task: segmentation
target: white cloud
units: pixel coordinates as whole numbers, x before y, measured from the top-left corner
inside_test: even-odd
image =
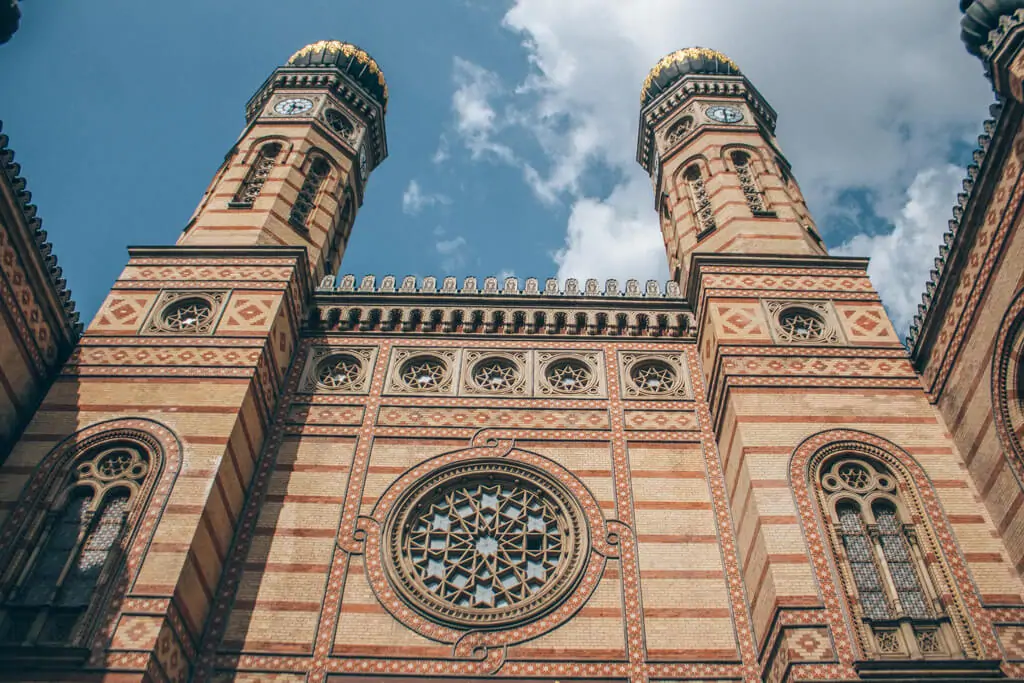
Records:
[[[554,254],[559,278],[616,278],[621,281],[631,278],[668,280],[668,273],[665,252],[656,216],[646,209],[651,203],[649,182],[635,181],[618,186],[609,197],[603,200],[585,197],[578,199],[573,205],[569,219],[565,246]]]
[[[435,245],[435,249],[441,257],[441,266],[445,274],[454,273],[466,263],[466,258],[465,249],[467,242],[465,238],[461,236],[457,236],[452,239],[438,241]]]
[[[424,193],[421,189],[417,181],[413,178],[402,195],[402,208],[403,212],[409,215],[415,215],[421,212],[424,208],[440,204],[451,204],[450,198],[442,194],[434,193]]]
[[[779,113],[778,135],[819,223],[837,209],[837,193],[848,188],[866,190],[873,211],[884,217],[900,216],[907,190],[924,171],[945,165],[954,142],[976,136],[992,97],[979,63],[960,44],[957,3],[931,0],[864,0],[845,2],[718,0],[712,3],[687,0],[515,0],[504,18],[504,26],[520,35],[531,66],[530,76],[513,87],[504,87],[495,74],[464,60],[456,60],[455,127],[474,157],[499,160],[522,168],[524,181],[544,202],[570,202],[565,246],[554,255],[560,275],[660,277],[666,268],[648,180],[634,160],[641,83],[652,65],[670,51],[694,44],[717,48],[732,57]],[[586,193],[583,178],[597,170],[609,171],[618,186],[602,194]],[[525,152],[511,133],[527,133],[540,148],[541,155]],[[934,230],[942,230],[950,209],[936,212]],[[927,265],[938,244],[916,254]],[[915,297],[924,285],[919,278],[911,288]]]
[[[442,134],[439,140],[438,147],[432,158],[432,163],[436,164],[440,164],[447,160],[450,156],[449,145],[448,139],[446,135]]]
[[[905,334],[920,301],[924,283],[930,270],[950,214],[950,208],[961,188],[963,170],[951,164],[919,172],[906,192],[905,203],[893,220],[894,228],[891,233],[871,236],[859,234],[831,252],[836,255],[867,256],[871,258],[869,273],[876,288],[882,296],[893,322],[901,334]]]
[[[453,97],[452,104],[456,117],[456,129],[471,152],[474,159],[483,159],[490,158],[512,163],[514,157],[511,148],[506,145],[495,142],[493,137],[500,127],[497,113],[490,103],[491,98],[500,94],[503,89],[496,74],[469,61],[456,57],[454,64],[454,77],[456,88]]]

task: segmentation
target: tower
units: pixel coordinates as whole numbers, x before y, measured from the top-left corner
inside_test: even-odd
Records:
[[[711,49],[695,47],[678,50],[659,61],[647,76],[642,88],[637,159],[651,176],[671,273],[682,284],[694,253],[716,253],[822,255],[825,251],[791,170],[774,135],[777,114],[731,59]]]
[[[347,244],[355,214],[362,201],[369,173],[388,156],[384,122],[389,92],[379,66],[366,52],[353,45],[336,41],[319,41],[297,51],[263,83],[246,105],[246,126],[236,144],[230,150],[177,244],[182,245],[281,245],[305,247],[313,277],[336,272]]]
[[[378,65],[363,49],[336,41],[319,41],[298,51],[266,80],[246,106],[246,125],[174,247],[130,247],[128,263],[6,461],[0,493],[4,540],[0,552],[0,655],[21,681],[55,668],[114,673],[126,680],[187,680],[256,467],[264,453],[313,294],[313,281],[338,267],[371,170],[387,156],[384,121],[388,90]]]

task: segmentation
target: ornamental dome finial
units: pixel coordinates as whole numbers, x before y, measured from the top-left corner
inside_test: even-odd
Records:
[[[641,98],[641,106],[644,106],[663,92],[669,89],[678,79],[687,74],[732,75],[741,75],[739,68],[735,62],[720,52],[705,47],[689,47],[674,52],[662,58],[652,69],[644,81]]]
[[[287,61],[287,66],[298,67],[330,67],[337,68],[352,78],[370,94],[386,111],[388,100],[388,88],[381,69],[373,58],[365,51],[354,44],[335,40],[321,40],[305,46],[294,53]]]

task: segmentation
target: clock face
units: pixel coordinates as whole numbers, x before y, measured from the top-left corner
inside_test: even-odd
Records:
[[[708,108],[705,113],[711,119],[723,123],[737,123],[743,119],[743,114],[740,110],[733,107],[721,105],[717,105]]]
[[[359,168],[361,180],[365,183],[368,176],[368,161],[365,146],[360,148],[359,157]]]
[[[307,112],[313,108],[313,102],[305,98],[290,98],[277,103],[274,108],[275,113],[285,115],[298,115]]]

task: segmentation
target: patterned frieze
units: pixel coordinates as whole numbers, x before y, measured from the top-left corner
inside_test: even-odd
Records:
[[[383,294],[426,294],[503,296],[516,295],[524,297],[536,296],[551,297],[597,297],[627,299],[680,299],[679,284],[670,280],[663,285],[656,280],[647,280],[642,286],[638,280],[628,279],[623,288],[615,278],[607,280],[602,290],[597,279],[587,279],[582,286],[576,278],[568,278],[562,286],[556,278],[548,278],[542,288],[537,278],[527,278],[521,290],[518,278],[508,276],[502,280],[495,277],[487,277],[480,280],[475,277],[467,277],[460,288],[455,277],[445,277],[439,286],[436,277],[429,276],[420,280],[412,276],[405,277],[399,283],[393,275],[385,276],[378,287],[374,275],[363,276],[357,287],[355,275],[345,275],[339,278],[327,276],[321,280],[317,294],[340,293]]]

